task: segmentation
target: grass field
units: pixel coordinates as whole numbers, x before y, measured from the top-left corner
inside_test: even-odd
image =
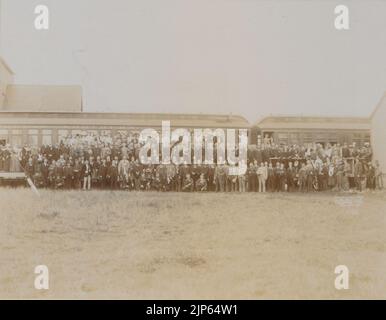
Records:
[[[28,189],[0,189],[0,298],[55,299],[61,298],[102,299],[247,299],[286,298],[386,298],[386,192],[379,192],[347,195],[328,193],[298,194],[209,194],[139,193],[100,191],[83,192],[79,191],[42,191],[40,199]],[[34,266],[44,264],[50,269],[50,290],[37,291],[34,287]],[[342,263],[350,269],[350,289],[336,291],[334,268]]]

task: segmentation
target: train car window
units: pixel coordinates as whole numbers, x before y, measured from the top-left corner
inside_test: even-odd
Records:
[[[280,144],[284,144],[288,143],[288,137],[289,137],[288,133],[278,133],[278,140]]]
[[[44,145],[48,145],[52,144],[52,130],[44,129],[46,130],[42,130],[42,144]]]
[[[29,145],[33,146],[37,146],[38,144],[38,130],[36,129],[32,129],[28,130],[28,140],[27,140]]]
[[[111,130],[102,130],[101,133],[102,136],[111,136]]]
[[[299,142],[299,137],[298,133],[290,133],[289,136],[290,141],[288,141],[292,144],[298,144]]]
[[[313,134],[311,133],[305,133],[303,137],[304,144],[305,143],[312,143],[314,141]]]
[[[361,133],[355,133],[354,132],[352,141],[356,143],[357,146],[361,146],[363,139],[361,138],[363,138]]]
[[[70,131],[66,130],[60,129],[62,130],[58,130],[58,139],[59,143],[62,142],[64,142],[68,137],[69,132]]]
[[[12,145],[16,146],[21,147],[23,143],[22,142],[22,135],[17,134],[13,134],[11,138],[11,145]]]
[[[116,132],[122,136],[122,137],[126,137],[127,135],[127,131],[125,130],[119,130]]]
[[[82,130],[72,130],[71,133],[73,136],[80,135],[82,134]]]
[[[42,138],[42,144],[44,145],[48,145],[52,144],[52,136],[50,135],[43,135]]]
[[[28,135],[28,144],[31,146],[38,146],[38,135]]]
[[[89,135],[98,136],[99,135],[98,130],[88,130],[85,132]]]

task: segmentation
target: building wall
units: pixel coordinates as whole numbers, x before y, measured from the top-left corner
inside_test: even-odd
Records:
[[[0,110],[3,109],[5,97],[6,97],[7,86],[13,82],[13,75],[10,69],[0,57]]]
[[[82,111],[82,90],[80,86],[53,86],[17,85],[9,85],[7,89],[3,110],[8,111],[18,111],[41,112],[47,111],[66,112],[78,112]]]
[[[372,142],[374,153],[374,159],[378,160],[384,173],[386,173],[386,93],[385,93],[375,110],[371,118],[372,122]]]

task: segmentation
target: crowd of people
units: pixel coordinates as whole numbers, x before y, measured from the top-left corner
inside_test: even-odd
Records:
[[[176,165],[172,164],[144,165],[139,156],[140,145],[137,133],[126,136],[120,135],[113,137],[106,135],[71,135],[64,137],[58,145],[44,145],[40,148],[27,146],[20,148],[8,145],[2,146],[0,150],[0,171],[13,172],[24,171],[37,187],[57,189],[120,189],[141,191],[209,192],[292,192],[296,191],[305,192],[333,190],[338,191],[350,190],[383,189],[382,172],[378,162],[373,160],[371,146],[367,143],[360,147],[355,144],[347,145],[314,143],[305,145],[291,145],[275,144],[272,139],[264,138],[260,145],[248,148],[248,160],[246,173],[242,175],[235,175],[227,164],[209,165],[202,163]]]

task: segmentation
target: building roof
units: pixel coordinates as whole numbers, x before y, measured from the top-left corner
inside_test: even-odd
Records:
[[[365,130],[370,130],[371,124],[369,118],[361,117],[327,117],[307,116],[303,116],[281,115],[275,116],[271,115],[263,118],[256,123],[256,126],[262,129],[271,129],[275,130],[280,129],[308,129],[317,130],[317,129],[350,130],[348,129],[356,130],[360,129]]]
[[[236,115],[194,114],[179,114],[157,113],[106,113],[100,112],[96,113],[82,112],[20,112],[0,111],[0,125],[30,125],[61,126],[65,127],[78,126],[110,126],[133,127],[146,127],[153,128],[160,127],[163,121],[170,121],[172,127],[193,128],[250,128],[249,122],[241,116]]]
[[[8,85],[3,110],[8,111],[27,111],[60,112],[64,111],[73,112],[78,112],[82,111],[82,87],[74,85],[68,86],[40,85]]]

